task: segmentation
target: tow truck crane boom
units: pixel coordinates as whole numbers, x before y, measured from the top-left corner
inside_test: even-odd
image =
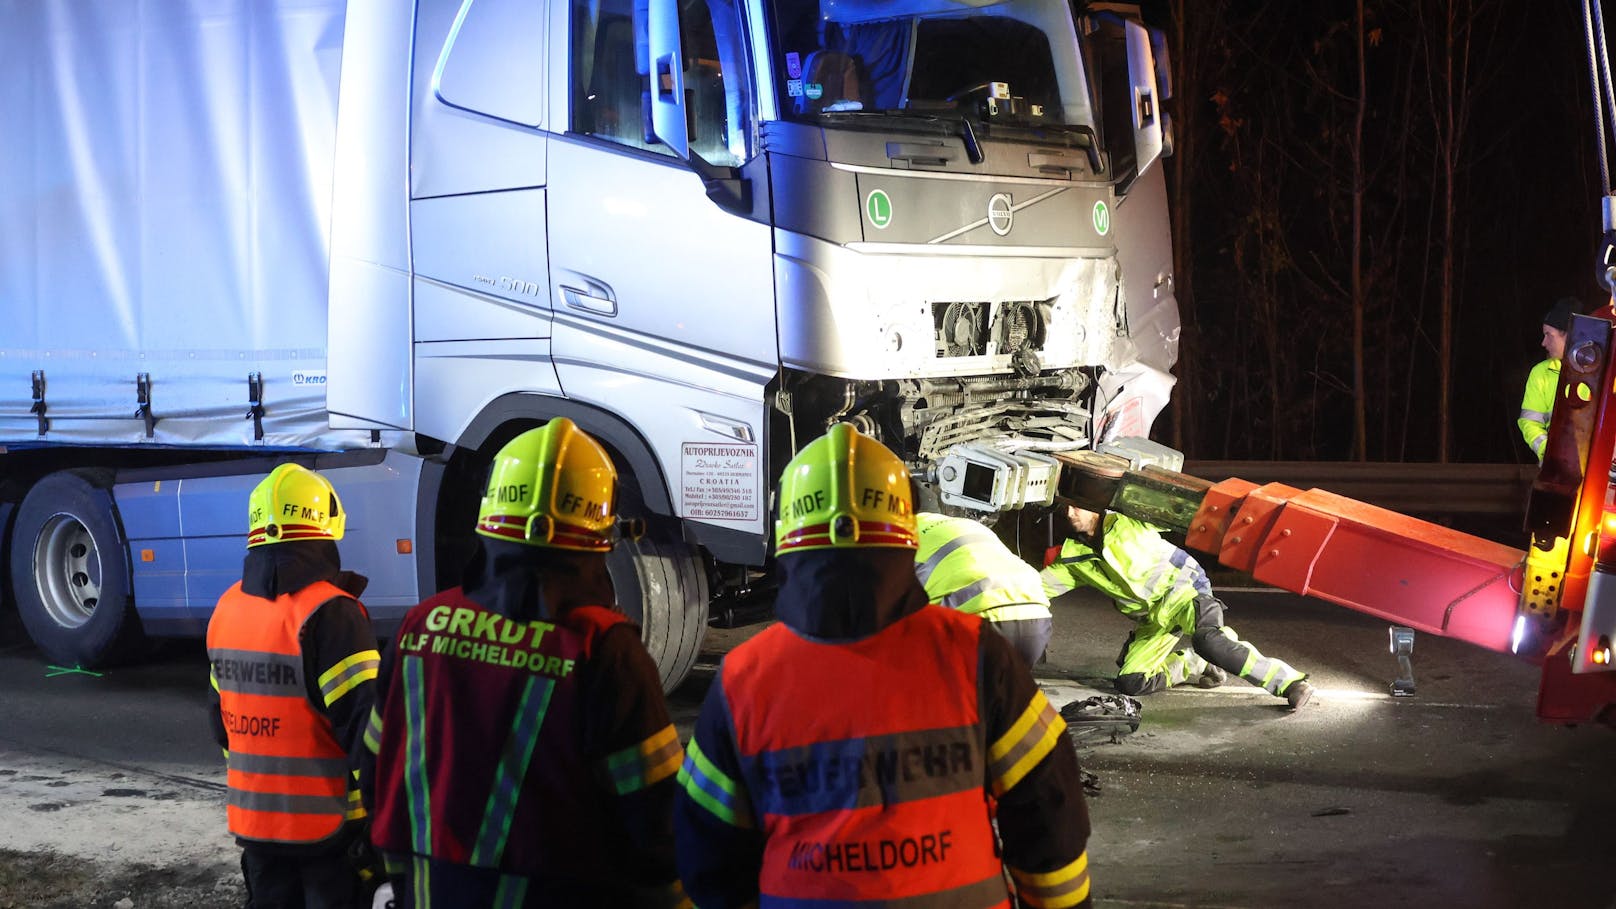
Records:
[[[1097,451],[1061,455],[1055,500],[1093,510],[1115,511],[1150,522],[1184,538],[1187,546],[1274,587],[1318,598],[1428,633],[1454,638],[1524,658],[1543,667],[1538,713],[1545,720],[1570,724],[1611,718],[1616,699],[1616,675],[1571,673],[1565,654],[1579,632],[1571,610],[1530,611],[1527,602],[1553,602],[1565,571],[1544,566],[1567,556],[1564,544],[1531,558],[1526,552],[1318,489],[1303,490],[1279,483],[1260,485],[1236,477],[1215,483],[1151,465],[1134,468],[1127,457]]]

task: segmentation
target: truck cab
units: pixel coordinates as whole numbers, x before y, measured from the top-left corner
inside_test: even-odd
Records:
[[[1125,4],[1076,13],[1066,0],[415,0],[331,0],[263,10],[239,32],[289,63],[242,80],[259,92],[283,78],[287,102],[251,109],[244,121],[281,129],[289,193],[252,193],[247,216],[282,205],[291,249],[325,250],[324,323],[283,321],[320,339],[296,349],[301,433],[276,433],[287,400],[279,364],[266,362],[252,407],[270,412],[258,427],[199,404],[184,434],[168,439],[175,375],[157,363],[145,437],[130,444],[123,410],[77,407],[75,458],[121,513],[75,522],[63,540],[94,524],[124,535],[95,549],[121,555],[138,616],[160,577],[173,615],[205,616],[236,554],[225,511],[276,455],[318,457],[335,484],[366,490],[352,544],[375,588],[402,604],[456,582],[489,458],[504,441],[547,418],[566,415],[609,447],[620,466],[624,507],[647,516],[647,532],[612,557],[621,605],[639,622],[671,688],[693,665],[713,596],[741,598],[765,572],[771,544],[770,491],[793,453],[836,421],[850,421],[888,445],[948,504],[987,513],[1052,503],[1058,453],[1147,432],[1170,390],[1178,336],[1161,155],[1170,148],[1165,48]],[[70,424],[33,418],[25,407],[0,413],[1,440],[49,448]],[[131,12],[149,35],[208,41],[180,9]],[[40,551],[54,536],[21,525],[10,534],[14,565],[76,565]],[[16,39],[41,57],[104,40],[89,16],[52,42]],[[67,414],[78,386],[67,362],[37,363],[50,372],[50,413]],[[197,337],[137,342],[179,359],[208,344],[204,320],[174,320]],[[131,559],[206,526],[213,543],[183,542],[184,567]],[[48,461],[14,459],[19,516]],[[209,137],[176,114],[173,124],[143,123],[140,142],[188,130]],[[257,325],[284,298],[239,303]],[[278,261],[255,247],[250,273],[274,275]],[[255,55],[176,54],[197,67]],[[138,238],[106,211],[104,233]],[[27,370],[37,361],[12,356],[4,369]]]

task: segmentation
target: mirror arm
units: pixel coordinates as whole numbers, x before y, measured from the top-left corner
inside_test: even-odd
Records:
[[[725,210],[741,216],[751,216],[753,207],[751,181],[743,175],[740,168],[714,165],[708,162],[692,149],[687,161],[703,182],[708,198]]]

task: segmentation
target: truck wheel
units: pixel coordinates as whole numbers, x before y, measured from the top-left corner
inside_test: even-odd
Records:
[[[31,638],[50,661],[65,666],[96,667],[110,662],[143,639],[133,610],[128,552],[110,489],[97,485],[94,472],[64,471],[46,476],[30,490],[17,512],[11,540],[10,581],[19,616]]]
[[[674,530],[652,528],[638,540],[623,539],[606,558],[621,610],[641,626],[643,643],[659,668],[664,691],[670,693],[687,677],[697,657],[707,626],[709,595],[707,576],[696,548],[676,537]]]

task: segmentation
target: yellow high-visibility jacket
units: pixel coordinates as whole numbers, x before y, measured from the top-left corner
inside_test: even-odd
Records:
[[[970,519],[922,512],[916,514],[919,544],[916,556],[916,573],[932,602],[968,613],[981,615],[992,622],[1052,617],[1038,571],[1014,554],[990,529]]]
[[[1545,359],[1534,366],[1528,376],[1517,423],[1525,441],[1541,464],[1547,440],[1547,429],[1552,411],[1559,379],[1560,360]]]

